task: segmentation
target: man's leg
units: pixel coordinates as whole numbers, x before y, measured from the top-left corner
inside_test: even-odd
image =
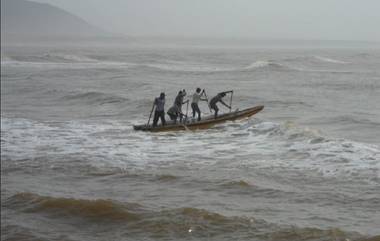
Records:
[[[214,117],[217,118],[219,108],[218,110],[218,107],[215,105],[211,106],[211,107],[214,111],[215,112]]]
[[[192,111],[192,115],[194,119],[196,112],[196,105],[197,104],[193,103],[191,105]]]
[[[158,112],[156,111],[155,110],[153,122],[153,127],[156,127],[157,125],[158,120],[159,116]]]
[[[161,113],[160,111],[160,116],[162,125],[166,125],[165,114],[165,113],[163,110]]]
[[[201,112],[199,108],[198,104],[195,104],[195,110],[198,114],[198,121],[202,120],[201,119]]]

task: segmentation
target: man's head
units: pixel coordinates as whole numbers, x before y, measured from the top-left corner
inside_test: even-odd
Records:
[[[197,93],[200,93],[201,91],[200,87],[199,89],[198,87],[196,90]]]
[[[179,90],[178,95],[181,95],[182,93],[182,91],[180,91]]]
[[[161,92],[160,97],[160,99],[164,99],[165,97],[165,93],[163,92]]]
[[[221,98],[222,97],[226,96],[226,94],[227,93],[223,92],[221,93],[220,94]]]

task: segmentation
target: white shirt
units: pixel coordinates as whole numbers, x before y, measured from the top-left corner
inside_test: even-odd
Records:
[[[192,103],[194,103],[198,104],[198,103],[201,98],[201,94],[195,93],[193,94]]]

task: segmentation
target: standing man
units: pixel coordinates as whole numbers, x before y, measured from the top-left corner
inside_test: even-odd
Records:
[[[183,101],[185,96],[186,96],[187,93],[186,92],[184,88],[181,92],[180,90],[179,92],[175,99],[174,106],[175,104],[178,108],[180,115],[180,122],[182,122],[182,115],[183,117],[182,110],[182,105],[187,102],[185,102]]]
[[[165,102],[165,93],[162,92],[160,95],[160,97],[156,98],[154,104],[156,108],[155,110],[153,122],[153,127],[156,127],[159,118],[161,119],[161,123],[162,125],[166,125],[165,116],[164,108]]]
[[[201,119],[201,112],[199,108],[198,103],[200,100],[203,101],[207,101],[207,99],[202,99],[202,96],[204,92],[204,89],[201,93],[201,89],[199,88],[197,88],[195,93],[194,93],[192,97],[192,101],[191,105],[193,117],[194,118],[196,113],[198,113],[198,121],[202,120]]]
[[[219,93],[214,97],[211,99],[210,104],[211,110],[212,108],[215,112],[215,118],[217,118],[218,113],[219,109],[216,104],[216,103],[220,102],[221,103],[228,108],[232,108],[230,106],[225,103],[222,99],[222,98],[226,96],[226,92],[223,92]]]

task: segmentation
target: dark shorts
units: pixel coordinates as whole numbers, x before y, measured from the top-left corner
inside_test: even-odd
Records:
[[[199,113],[200,113],[200,111],[199,107],[197,103],[192,103],[191,106],[193,111]]]
[[[154,127],[157,126],[158,120],[161,119],[162,126],[163,125],[167,124],[166,123],[165,118],[165,112],[163,111],[155,111],[154,115],[153,124]]]
[[[171,113],[167,113],[169,116],[171,120],[176,120],[178,116],[178,115],[173,114]]]
[[[211,103],[210,108],[215,110],[216,111],[220,110],[219,109],[216,104],[212,104]]]

